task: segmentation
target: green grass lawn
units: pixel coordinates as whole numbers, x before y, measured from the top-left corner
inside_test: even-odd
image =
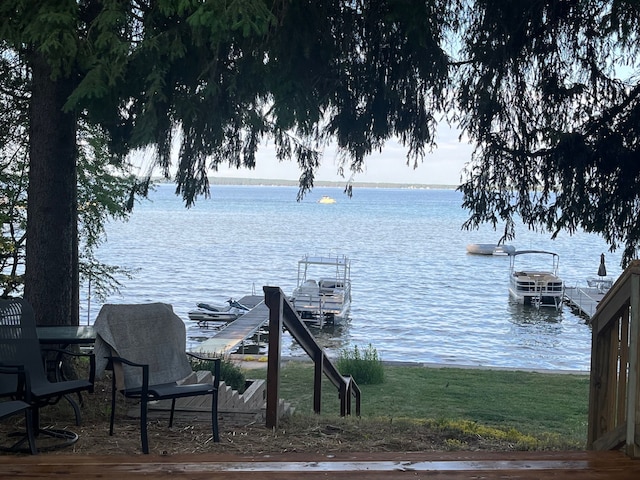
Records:
[[[537,373],[517,371],[451,368],[432,368],[417,366],[386,366],[384,368],[384,383],[377,385],[359,385],[362,392],[362,419],[419,422],[431,422],[435,425],[455,426],[464,430],[487,427],[533,437],[538,442],[547,442],[550,449],[558,445],[582,448],[586,444],[589,375]],[[295,406],[297,415],[313,415],[313,366],[309,363],[293,361],[287,364],[281,371],[280,397]],[[339,401],[336,389],[324,378],[322,407],[323,414],[334,415],[339,414]],[[266,369],[246,372],[249,378],[266,378]]]

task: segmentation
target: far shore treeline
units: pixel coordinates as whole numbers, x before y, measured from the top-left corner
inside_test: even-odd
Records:
[[[421,189],[435,189],[454,190],[459,187],[455,185],[408,183],[372,182],[360,182],[356,181],[352,182],[345,181],[326,181],[321,180],[313,182],[315,187],[330,187],[343,188],[348,184],[354,187],[367,188],[398,188]],[[262,185],[267,186],[292,186],[299,187],[299,180],[275,179],[267,179],[232,177],[209,177],[209,183],[212,185],[239,185],[258,186]],[[162,177],[155,177],[151,179],[155,183],[173,183],[173,180],[168,180]]]

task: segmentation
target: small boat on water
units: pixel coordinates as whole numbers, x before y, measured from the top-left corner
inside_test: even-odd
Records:
[[[515,247],[511,245],[505,245],[477,243],[473,243],[467,245],[466,249],[468,253],[476,255],[499,255],[503,256],[512,254],[516,251]]]
[[[190,320],[197,322],[198,326],[203,327],[209,327],[209,322],[220,323],[227,323],[235,320],[250,310],[247,306],[241,304],[235,300],[229,299],[226,306],[220,306],[207,303],[197,303],[197,309],[188,312],[188,316]]]
[[[324,195],[318,201],[319,204],[335,204],[336,202],[336,200],[330,196]]]
[[[564,296],[564,282],[558,277],[558,269],[559,257],[556,253],[537,250],[522,250],[510,254],[509,294],[518,303],[540,307],[554,307],[557,311],[561,309]],[[548,269],[542,269],[523,267],[517,265],[516,259],[522,260],[524,254],[528,257],[549,257],[551,265]]]
[[[351,298],[350,261],[345,255],[331,256],[313,256],[305,255],[298,263],[298,272],[297,285],[293,292],[290,300],[298,313],[303,320],[321,325],[325,323],[337,323],[346,318],[350,310]]]

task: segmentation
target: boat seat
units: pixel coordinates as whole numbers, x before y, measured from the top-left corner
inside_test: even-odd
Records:
[[[321,290],[331,290],[335,289],[342,288],[344,287],[343,282],[335,280],[323,279],[319,281],[319,286]]]
[[[306,280],[297,290],[298,294],[314,295],[319,293],[319,288],[318,283],[314,280]]]

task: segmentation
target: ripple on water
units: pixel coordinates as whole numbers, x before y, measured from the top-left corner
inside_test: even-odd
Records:
[[[191,343],[214,334],[189,321],[186,313],[200,301],[219,303],[257,291],[260,295],[263,285],[277,285],[290,294],[296,282],[297,259],[305,254],[331,251],[345,253],[352,259],[353,297],[351,316],[344,326],[317,334],[331,355],[344,348],[371,343],[385,360],[513,367],[589,370],[590,328],[566,307],[560,312],[527,308],[510,302],[507,294],[508,258],[467,255],[466,243],[494,243],[499,235],[488,227],[467,233],[460,228],[467,216],[460,206],[460,193],[452,191],[357,188],[351,200],[342,195],[341,189],[315,189],[312,196],[327,194],[339,200],[327,210],[311,197],[296,203],[296,187],[214,187],[212,198],[199,200],[193,208],[186,210],[170,185],[162,185],[152,194],[153,202],[142,202],[128,223],[114,222],[107,227],[108,242],[98,250],[101,261],[137,270],[134,280],[123,279],[121,293],[108,298],[108,302],[129,303],[160,301],[172,304],[187,326]],[[560,273],[571,286],[596,273],[601,253],[608,250],[600,238],[588,234],[561,235],[553,242],[549,236],[519,228],[514,245],[520,249],[534,248],[554,251],[560,254]],[[607,255],[607,266],[612,276],[618,274],[619,256]],[[302,354],[288,336],[284,340],[283,354]],[[93,305],[88,316],[92,322],[100,307]]]

